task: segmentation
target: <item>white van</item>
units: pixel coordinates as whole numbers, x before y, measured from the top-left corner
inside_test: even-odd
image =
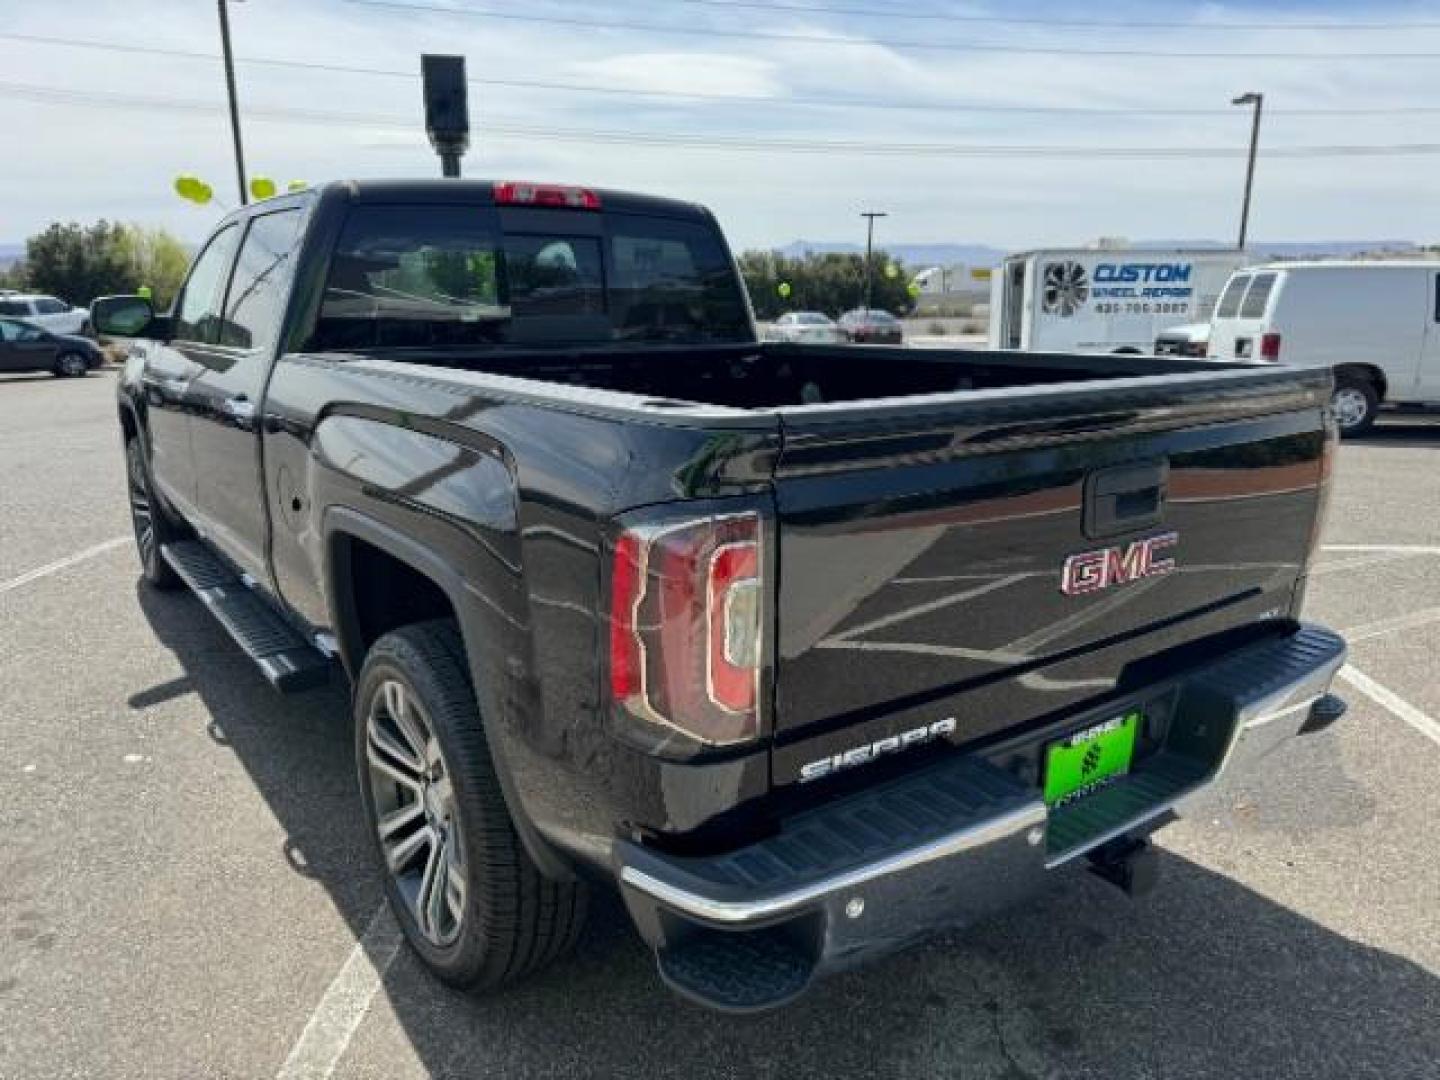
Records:
[[[1267,265],[1238,272],[1228,281],[1212,320],[1207,353],[1211,358],[1267,361],[1336,368],[1335,411],[1343,433],[1357,434],[1371,427],[1381,404],[1440,404],[1440,261],[1300,262]]]
[[[1084,248],[1037,250],[1010,256],[992,273],[989,342],[992,349],[1102,353],[1152,353],[1159,333],[1180,324],[1208,321],[1225,282],[1247,259],[1239,251]]]

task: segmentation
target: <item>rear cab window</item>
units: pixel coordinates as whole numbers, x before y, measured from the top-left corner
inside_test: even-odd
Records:
[[[715,227],[707,221],[644,214],[456,205],[362,205],[352,208],[336,246],[318,318],[307,348],[318,350],[500,346],[602,346],[629,342],[724,343],[752,341],[747,309],[731,261]]]
[[[1251,275],[1245,274],[1240,274],[1232,277],[1228,283],[1217,305],[1215,313],[1215,318],[1234,318],[1238,313],[1242,299],[1251,281]]]

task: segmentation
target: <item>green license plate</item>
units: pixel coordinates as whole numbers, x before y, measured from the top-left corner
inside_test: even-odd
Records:
[[[1044,797],[1047,804],[1055,806],[1083,797],[1129,771],[1142,715],[1137,709],[1075,733],[1050,745],[1046,750]]]

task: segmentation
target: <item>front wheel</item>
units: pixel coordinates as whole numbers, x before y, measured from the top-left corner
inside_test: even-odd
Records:
[[[131,519],[143,576],[148,583],[160,590],[168,591],[180,588],[182,581],[162,555],[160,547],[171,539],[171,529],[163,507],[159,506],[155,500],[140,438],[136,436],[126,443],[127,482]]]
[[[567,951],[578,935],[585,912],[585,892],[581,884],[544,878],[527,854],[512,822],[489,749],[466,664],[464,645],[455,623],[444,620],[406,626],[381,637],[369,651],[357,682],[354,707],[357,763],[364,809],[384,878],[386,896],[412,948],[441,980],[467,990],[490,989],[515,980]]]
[[[1362,434],[1372,427],[1378,414],[1379,398],[1373,385],[1367,381],[1352,378],[1339,380],[1332,398],[1332,405],[1342,436],[1353,436]]]

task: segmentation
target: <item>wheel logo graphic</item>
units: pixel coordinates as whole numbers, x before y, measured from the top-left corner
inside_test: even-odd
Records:
[[[1088,276],[1083,266],[1076,262],[1046,263],[1043,274],[1042,308],[1047,313],[1070,317],[1085,304],[1089,296],[1089,285]]]

